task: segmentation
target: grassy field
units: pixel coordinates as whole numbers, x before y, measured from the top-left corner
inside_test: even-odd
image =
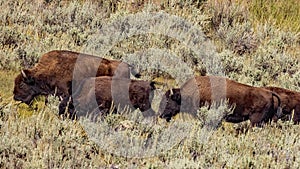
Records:
[[[0,19],[0,168],[299,168],[300,126],[292,124],[288,121],[269,124],[261,128],[251,128],[248,121],[238,124],[221,122],[222,112],[229,111],[226,104],[212,109],[200,108],[197,120],[182,113],[168,124],[162,120],[150,125],[141,115],[139,111],[129,112],[122,114],[110,114],[100,123],[94,124],[82,119],[77,121],[63,120],[58,116],[58,99],[50,96],[48,105],[43,104],[44,98],[40,97],[36,99],[32,107],[13,101],[13,93],[14,79],[21,69],[28,68],[34,65],[43,53],[56,49],[63,49],[94,54],[105,57],[123,60],[136,65],[142,73],[143,80],[154,80],[164,84],[155,93],[153,108],[157,110],[163,92],[169,88],[182,84],[187,78],[197,74],[220,74],[240,82],[256,86],[274,85],[300,91],[300,66],[299,62],[300,50],[300,6],[297,0],[273,0],[233,1],[211,0],[185,1],[177,0],[171,1],[149,0],[124,1],[118,0],[100,1],[86,0],[68,1],[34,0],[34,3],[25,1],[0,0],[1,12]]]

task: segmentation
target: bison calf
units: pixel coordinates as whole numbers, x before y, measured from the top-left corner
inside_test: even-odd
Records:
[[[62,100],[59,106],[59,114],[65,113],[65,109],[70,98],[72,90],[72,82],[76,82],[88,77],[105,76],[112,76],[128,78],[130,77],[130,72],[137,77],[141,76],[128,64],[120,61],[107,59],[85,54],[70,51],[58,50],[47,52],[42,56],[37,64],[33,68],[26,70],[22,70],[20,74],[15,79],[15,84],[13,93],[15,100],[30,104],[36,95],[48,95],[52,94],[60,97]]]
[[[263,87],[278,94],[281,100],[282,113],[285,115],[291,115],[293,110],[294,110],[293,122],[297,125],[300,121],[300,92],[292,91],[287,89],[276,87]]]
[[[222,77],[212,76],[198,76],[189,80],[180,88],[170,90],[165,93],[165,97],[161,100],[159,111],[161,118],[164,118],[168,121],[175,115],[181,111],[182,112],[196,113],[198,109],[206,103],[210,104],[214,101],[218,103],[222,100],[228,99],[230,105],[235,105],[235,109],[233,110],[233,114],[227,115],[225,118],[226,121],[236,123],[250,119],[252,125],[259,125],[270,120],[277,112],[277,110],[280,105],[280,99],[276,94],[268,90],[239,83]]]
[[[123,109],[125,106],[129,106],[132,109],[140,109],[144,116],[152,116],[156,113],[151,109],[151,102],[153,98],[153,90],[155,89],[154,82],[150,82],[141,80],[132,80],[125,78],[121,78],[105,76],[100,76],[102,77],[88,78],[81,83],[76,91],[73,95],[73,100],[77,116],[83,113],[104,114],[108,113],[112,106],[112,102],[116,107]]]

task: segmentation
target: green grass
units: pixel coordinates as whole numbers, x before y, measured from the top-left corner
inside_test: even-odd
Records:
[[[144,123],[138,111],[120,115],[111,114],[95,128],[102,132],[115,131],[111,137],[121,141],[98,145],[97,140],[93,140],[88,130],[78,121],[62,120],[58,115],[58,99],[50,97],[49,104],[45,105],[42,98],[38,98],[32,108],[12,101],[14,80],[20,69],[32,67],[42,54],[54,49],[66,49],[93,54],[99,51],[90,47],[95,44],[86,43],[93,38],[102,38],[96,33],[100,28],[125,16],[139,12],[162,12],[179,17],[192,24],[196,29],[202,30],[204,34],[212,43],[201,51],[208,54],[213,47],[217,49],[213,57],[219,57],[221,62],[217,66],[223,67],[226,76],[237,81],[257,86],[275,85],[299,91],[300,66],[299,61],[300,48],[299,37],[299,5],[296,0],[240,1],[161,1],[136,1],[130,4],[126,1],[95,1],[89,0],[67,1],[37,1],[30,3],[22,0],[17,2],[9,0],[0,2],[2,11],[0,15],[0,149],[0,168],[299,168],[300,159],[298,155],[299,139],[299,125],[292,125],[288,122],[280,122],[260,128],[250,128],[248,122],[238,124],[222,123],[218,128],[219,116],[225,106],[210,110],[203,108],[199,110],[199,119],[197,120],[183,114],[178,115],[172,123],[166,123],[161,119],[153,127]],[[179,81],[183,79],[190,70],[195,74],[204,74],[216,65],[202,63],[202,56],[197,54],[178,39],[161,34],[148,33],[143,35],[136,35],[126,38],[115,44],[105,57],[125,60],[140,67],[145,80],[153,79],[160,83],[165,83],[155,94],[153,108],[157,111],[160,98],[166,89],[179,85],[177,77],[182,77]],[[160,64],[170,66],[164,71],[154,69]],[[126,153],[120,155],[121,143],[132,140],[124,145]],[[142,148],[148,140],[152,146]],[[183,132],[185,137],[173,137]],[[191,68],[187,71],[183,63]],[[161,31],[171,25],[164,25]],[[175,59],[184,61],[178,64]],[[202,36],[200,42],[206,42]],[[137,152],[142,153],[133,157]]]
[[[300,31],[300,6],[299,1],[295,0],[269,0],[265,1],[261,0],[255,0],[250,2],[250,11],[252,16],[255,21],[256,22],[262,24],[260,23],[270,24],[283,29],[291,31],[298,32]]]
[[[2,98],[7,98],[7,99],[12,97],[13,93],[14,79],[16,77],[17,73],[14,71],[0,71],[0,82],[1,80],[0,87],[0,96],[4,97]]]

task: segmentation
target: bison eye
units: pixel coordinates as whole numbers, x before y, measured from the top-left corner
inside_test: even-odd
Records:
[[[25,87],[25,84],[24,83],[20,83],[20,87],[21,89]]]

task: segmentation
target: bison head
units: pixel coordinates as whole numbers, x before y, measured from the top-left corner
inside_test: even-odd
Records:
[[[155,86],[155,82],[152,82],[147,85],[148,86],[139,85],[135,86],[135,91],[130,91],[136,93],[131,95],[131,102],[132,103],[134,108],[139,108],[145,117],[146,116],[153,116],[155,113],[153,109],[151,107],[151,103],[153,99],[154,95]]]
[[[168,121],[170,121],[172,117],[179,113],[180,111],[181,102],[181,98],[180,89],[171,89],[166,92],[160,104],[159,109],[160,118],[163,118],[167,120]]]
[[[28,70],[22,70],[20,74],[15,78],[15,84],[13,93],[14,95],[14,100],[19,101],[21,101],[29,105],[32,101],[33,99],[38,93],[34,92],[37,90],[34,90],[35,85],[35,81],[33,77],[30,76],[30,71]]]

